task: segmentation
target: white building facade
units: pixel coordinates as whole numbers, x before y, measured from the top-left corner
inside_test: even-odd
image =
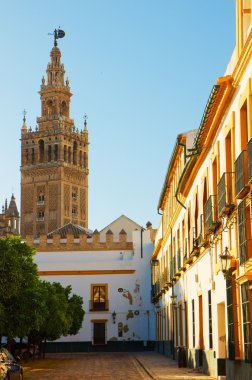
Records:
[[[49,342],[47,349],[51,351],[67,351],[118,350],[152,349],[155,340],[154,307],[151,302],[150,287],[151,276],[150,261],[153,249],[152,237],[154,232],[149,225],[149,229],[144,229],[123,215],[110,225],[109,225],[104,236],[97,231],[92,232],[70,223],[48,235],[35,240],[28,237],[27,241],[37,249],[36,261],[41,278],[50,282],[59,282],[64,286],[71,285],[73,293],[83,297],[85,314],[82,327],[77,335],[63,337],[55,342]],[[120,224],[118,239],[114,239],[113,229],[117,232]]]

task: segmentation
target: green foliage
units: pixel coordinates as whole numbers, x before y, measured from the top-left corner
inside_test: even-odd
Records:
[[[9,339],[17,336],[21,337],[29,335],[34,341],[40,342],[43,340],[54,340],[59,338],[63,335],[76,334],[81,327],[84,315],[82,298],[74,294],[71,296],[71,286],[64,287],[59,283],[51,283],[40,280],[37,271],[37,267],[33,260],[36,251],[21,241],[20,237],[10,237],[0,240],[0,336],[6,335]]]
[[[69,329],[68,334],[72,335],[76,335],[80,329],[81,328],[85,312],[82,308],[83,304],[83,298],[75,294],[73,294],[71,298],[68,301],[68,312],[71,317],[71,324]]]
[[[28,321],[21,317],[28,312],[24,310],[25,306],[29,300],[29,311],[33,307],[32,303],[33,299],[33,290],[38,282],[37,267],[33,260],[35,252],[31,247],[21,241],[20,237],[8,237],[8,238],[0,240],[0,303],[2,306],[2,322],[0,325],[0,335],[5,335],[9,337],[18,336],[22,336],[21,334],[29,329]]]

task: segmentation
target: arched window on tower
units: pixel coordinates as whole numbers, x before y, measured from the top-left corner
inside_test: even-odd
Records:
[[[68,147],[68,162],[71,163],[71,147]]]
[[[39,140],[39,162],[44,162],[44,142],[43,140]]]
[[[61,106],[61,113],[62,115],[67,117],[68,115],[68,110],[67,103],[64,101],[62,101]]]
[[[52,100],[48,100],[46,104],[47,114],[48,115],[52,115],[53,113],[53,104]]]
[[[82,168],[82,151],[79,151],[79,164]]]
[[[29,151],[27,148],[25,151],[25,164],[28,164],[29,162]]]
[[[67,147],[68,146],[64,145],[64,162],[67,162]]]
[[[84,154],[84,162],[83,162],[85,169],[87,166],[87,155],[85,151]]]
[[[54,161],[58,161],[58,146],[56,143],[54,146]]]
[[[51,145],[48,145],[48,161],[49,163],[52,159],[52,149]]]
[[[36,163],[35,162],[35,150],[36,149],[32,148],[32,152],[31,159],[32,164]]]
[[[76,140],[73,144],[73,164],[76,165],[77,165],[77,144]]]

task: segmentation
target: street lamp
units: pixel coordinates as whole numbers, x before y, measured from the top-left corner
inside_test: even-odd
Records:
[[[219,255],[219,256],[221,260],[221,269],[223,273],[225,278],[228,276],[229,270],[230,270],[233,257],[229,252],[228,249],[228,247],[225,247],[225,249],[223,253]]]

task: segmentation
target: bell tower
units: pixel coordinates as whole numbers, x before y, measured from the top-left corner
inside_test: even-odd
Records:
[[[88,134],[86,116],[83,128],[79,130],[74,124],[74,120],[70,118],[70,105],[71,93],[68,78],[66,81],[64,66],[61,62],[61,52],[55,42],[50,54],[51,60],[46,69],[46,80],[43,76],[39,92],[41,101],[41,114],[37,119],[37,125],[34,130],[27,128],[25,112],[21,132],[21,232],[23,236],[29,234],[38,235],[42,233],[48,233],[70,222],[88,227]]]

